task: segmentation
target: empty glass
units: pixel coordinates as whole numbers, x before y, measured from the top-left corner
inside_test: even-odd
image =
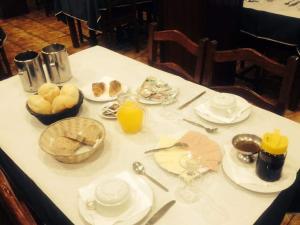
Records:
[[[179,200],[186,203],[193,203],[197,201],[198,201],[200,192],[197,184],[195,181],[195,179],[199,178],[201,174],[199,170],[201,167],[201,157],[193,155],[192,152],[189,152],[183,156],[180,160],[180,165],[186,170],[180,176],[183,180],[184,181],[184,185],[183,186],[179,186],[176,191],[176,194]]]

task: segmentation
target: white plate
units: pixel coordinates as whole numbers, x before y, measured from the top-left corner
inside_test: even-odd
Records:
[[[164,104],[170,104],[176,101],[179,90],[177,89],[172,88],[174,92],[175,93],[171,96],[169,101],[163,102],[163,100],[153,100],[145,98],[140,95],[138,95],[138,101],[143,104],[153,105]]]
[[[161,168],[164,170],[173,174],[180,175],[182,174],[187,170],[181,166],[183,165],[180,165],[180,161],[182,157],[189,153],[185,150],[177,147],[173,147],[165,151],[161,151],[153,153],[153,156],[155,161],[159,166]],[[158,146],[158,148],[162,146],[170,146],[176,142],[176,139],[162,138]],[[201,167],[200,169],[199,167],[199,172],[202,173],[207,172],[209,169],[205,167]]]
[[[226,175],[235,183],[242,187],[255,192],[264,193],[276,193],[281,191],[287,188],[292,185],[296,178],[296,170],[292,169],[289,165],[287,159],[284,165],[281,178],[277,181],[271,182],[267,182],[262,180],[257,176],[255,172],[255,168],[256,164],[254,163],[248,164],[240,162],[237,158],[236,153],[232,146],[228,145],[225,149],[225,154],[223,158],[223,169]]]
[[[110,178],[114,176],[117,178],[125,180],[129,185],[133,193],[132,196],[132,202],[128,208],[120,215],[117,217],[121,220],[116,224],[121,225],[130,225],[138,223],[141,220],[148,214],[152,207],[153,203],[153,192],[149,185],[140,177],[134,174],[127,172],[123,172],[118,174],[113,175],[109,175]],[[109,221],[110,224],[113,224],[117,222],[116,217],[111,217],[105,216],[100,214],[95,210],[88,209],[84,201],[79,197],[78,205],[79,207],[79,211],[84,220],[89,224],[94,224],[93,216],[96,216],[102,220]],[[135,215],[135,211],[142,207],[146,208]],[[99,180],[104,178],[102,176]],[[97,224],[103,224],[102,222]],[[97,180],[92,183],[96,182],[97,184]],[[144,206],[147,205],[147,207]]]
[[[117,118],[115,114],[115,116],[108,116],[103,114],[103,113],[106,109],[107,108],[116,103],[119,103],[115,101],[114,102],[110,102],[104,105],[103,106],[99,115],[104,118],[107,119],[116,119]]]
[[[218,115],[213,115],[213,112],[210,111],[210,113],[203,112],[200,110],[196,108],[200,107],[204,107],[208,109],[210,107],[209,104],[209,100],[208,100],[195,108],[195,111],[198,116],[207,121],[218,124],[232,124],[237,123],[243,121],[248,118],[251,113],[251,105],[243,98],[239,96],[235,95],[237,105],[237,109],[235,110],[242,110],[242,113],[233,120],[229,122],[227,122],[217,119]],[[245,106],[246,107],[248,108],[245,110],[243,110]]]
[[[98,80],[96,80],[87,84],[81,88],[81,90],[83,93],[85,98],[89,100],[100,102],[104,102],[116,100],[117,98],[117,96],[112,96],[114,97],[109,96],[109,83],[114,80],[117,80],[111,77],[104,76]],[[105,86],[105,91],[101,96],[97,97],[93,94],[92,88],[92,84],[94,83],[98,83],[100,82],[104,82],[106,87]],[[120,93],[125,93],[128,91],[128,87],[125,85],[121,83],[121,86],[122,88]]]

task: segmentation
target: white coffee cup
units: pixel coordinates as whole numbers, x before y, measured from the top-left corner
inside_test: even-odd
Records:
[[[215,95],[210,99],[210,107],[213,113],[215,113],[220,116],[229,117],[235,112],[236,108],[236,99],[234,95],[226,93],[219,93]]]

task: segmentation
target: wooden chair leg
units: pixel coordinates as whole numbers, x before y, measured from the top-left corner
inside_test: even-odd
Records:
[[[136,51],[138,53],[140,49],[139,42],[139,31],[140,33],[139,27],[140,27],[138,23],[138,21],[136,21],[134,25],[134,35],[133,39]]]
[[[72,42],[74,48],[79,48],[80,46],[78,39],[77,32],[74,20],[74,18],[67,16],[66,15],[67,19],[67,23],[69,27],[70,34]]]
[[[294,85],[293,85],[291,93],[289,106],[288,108],[293,111],[297,110],[299,101],[300,101],[300,66],[298,66],[298,69],[296,73]]]
[[[97,45],[98,41],[97,40],[96,32],[93,30],[89,30],[89,44],[90,46],[94,46]]]
[[[0,51],[1,57],[3,61],[3,63],[5,67],[7,77],[11,76],[12,74],[10,67],[5,51],[3,47],[1,49],[0,47]]]
[[[46,16],[50,16],[51,12],[53,9],[53,1],[51,0],[44,0],[44,7]]]
[[[81,43],[83,43],[84,42],[82,29],[81,22],[80,20],[77,20],[77,26],[79,37],[80,44]]]

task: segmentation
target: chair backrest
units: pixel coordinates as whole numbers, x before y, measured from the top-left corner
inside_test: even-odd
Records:
[[[9,182],[1,168],[0,169],[0,197],[1,201],[6,207],[6,208],[11,216],[15,221],[13,221],[17,224],[22,225],[35,225],[37,224],[34,219],[30,212],[24,203],[18,200]]]
[[[280,64],[265,56],[253,49],[247,48],[243,48],[231,50],[216,51],[217,43],[216,41],[209,41],[206,45],[206,50],[204,71],[203,76],[203,84],[213,89],[217,89],[220,91],[221,88],[213,87],[213,82],[214,76],[218,76],[214,72],[214,64],[217,63],[231,62],[244,61],[250,62],[271,73],[276,76],[280,77],[282,81],[281,82],[280,90],[278,100],[274,103],[269,101],[255,93],[247,88],[243,88],[243,94],[246,98],[245,92],[251,92],[248,97],[253,96],[248,100],[255,104],[261,107],[274,112],[278,114],[282,115],[288,104],[291,90],[294,80],[299,59],[299,58],[295,56],[291,56],[288,60],[286,65]],[[242,90],[241,87],[238,88],[222,86],[222,90],[226,92],[232,91],[234,89],[236,93],[234,94],[239,94],[237,90]],[[263,101],[266,104],[262,104]]]
[[[157,31],[157,23],[151,23],[149,27],[148,53],[148,60],[149,64],[153,66],[168,72],[174,73],[188,80],[198,83],[200,83],[203,66],[204,51],[206,39],[201,39],[198,45],[190,39],[183,33],[177,30],[171,30]],[[190,74],[179,65],[174,62],[162,62],[158,56],[159,46],[162,42],[172,42],[177,44],[181,46],[188,52],[192,55],[196,57],[196,63],[194,71],[194,74]]]
[[[115,26],[122,25],[122,23],[127,23],[129,19],[130,20],[134,20],[136,17],[136,0],[108,0],[107,3],[107,7],[108,8],[103,11],[101,11],[101,16],[103,17],[100,22],[106,24],[110,26]]]

